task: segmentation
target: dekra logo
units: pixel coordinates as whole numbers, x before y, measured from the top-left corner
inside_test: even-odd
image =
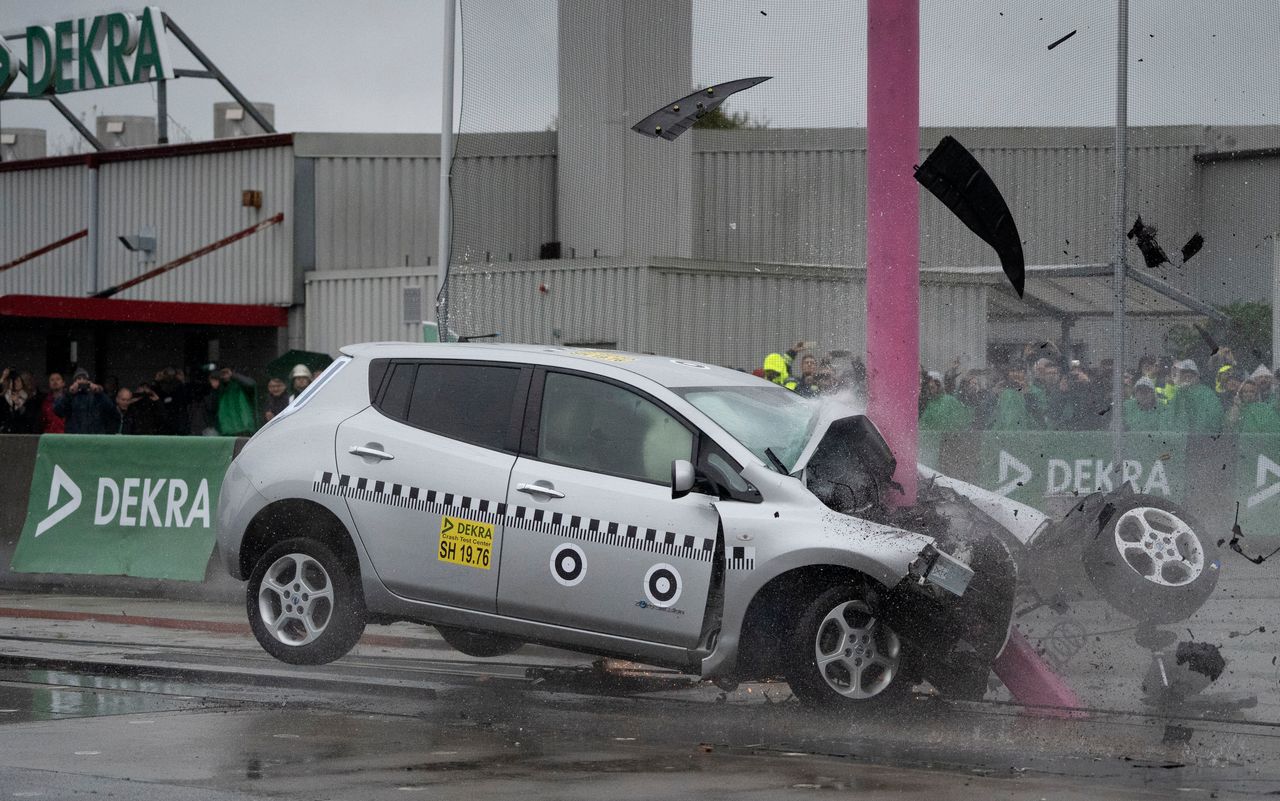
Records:
[[[118,480],[104,476],[98,478],[93,521],[94,526],[116,525],[124,527],[189,528],[198,523],[205,529],[211,526],[209,485],[207,479],[201,479],[193,493],[186,480],[174,478],[128,477]],[[75,512],[81,506],[82,490],[59,465],[54,465],[48,507],[52,512],[37,525],[35,536],[42,535]],[[64,491],[69,497],[65,504],[53,510]]]

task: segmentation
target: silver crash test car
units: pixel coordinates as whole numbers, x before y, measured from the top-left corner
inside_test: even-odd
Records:
[[[218,506],[219,548],[229,572],[247,583],[247,615],[263,649],[287,663],[314,664],[340,658],[356,643],[366,622],[416,621],[437,626],[449,644],[473,656],[497,656],[532,642],[670,667],[726,683],[748,678],[783,676],[801,700],[819,705],[884,702],[926,679],[942,692],[982,696],[990,665],[1006,641],[1016,578],[1010,551],[995,538],[971,532],[995,528],[991,515],[953,492],[949,520],[969,518],[970,526],[937,525],[940,507],[895,511],[884,504],[896,464],[872,422],[832,404],[820,404],[748,374],[681,359],[543,346],[376,343],[350,347],[297,399],[249,441],[227,471]],[[1028,540],[1045,521],[1028,509],[1018,525]]]

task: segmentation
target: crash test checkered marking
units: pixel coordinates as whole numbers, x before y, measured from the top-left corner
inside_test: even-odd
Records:
[[[727,560],[727,567],[731,570],[753,570],[755,559],[755,547],[751,546],[731,546],[729,556]]]
[[[324,471],[316,471],[313,488],[316,492],[436,514],[461,516],[470,520],[521,529],[532,532],[706,562],[712,561],[716,539],[647,528],[516,505],[389,482]]]

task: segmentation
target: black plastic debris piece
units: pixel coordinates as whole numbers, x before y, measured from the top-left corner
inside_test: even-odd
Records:
[[[1128,238],[1135,241],[1143,255],[1147,268],[1154,269],[1163,264],[1169,263],[1169,259],[1155,237],[1158,230],[1153,226],[1146,226],[1139,214],[1133,226],[1127,233]]]
[[[1216,681],[1225,669],[1226,662],[1217,646],[1204,642],[1179,642],[1175,652],[1175,664],[1180,666],[1185,664],[1190,670],[1207,677],[1212,681]]]
[[[916,167],[914,174],[917,181],[940,200],[972,231],[995,249],[1005,274],[1020,298],[1024,295],[1025,263],[1020,237],[1008,206],[993,180],[972,154],[952,136],[945,136],[924,162]]]
[[[1204,244],[1204,237],[1199,233],[1195,233],[1182,248],[1182,260],[1184,264],[1197,254],[1202,248]]]
[[[760,76],[729,81],[704,88],[665,105],[632,126],[632,130],[652,138],[660,138],[670,141],[674,140],[691,127],[701,118],[721,105],[732,95],[769,80],[773,76]]]
[[[1047,49],[1051,50],[1074,36],[1077,32],[1077,30],[1072,30],[1072,31],[1053,42],[1048,45]]]

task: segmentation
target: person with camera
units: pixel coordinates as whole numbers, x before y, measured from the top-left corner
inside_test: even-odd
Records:
[[[11,434],[28,434],[39,433],[39,407],[33,388],[28,386],[17,368],[9,367],[0,372],[0,433]]]
[[[66,421],[66,434],[102,434],[115,433],[118,429],[118,416],[113,401],[103,390],[102,386],[93,382],[85,368],[78,368],[73,375],[72,383],[63,395],[54,402],[54,411]]]

